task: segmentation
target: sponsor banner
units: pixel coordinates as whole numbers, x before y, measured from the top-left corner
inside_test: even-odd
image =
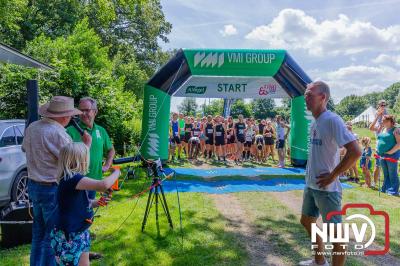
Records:
[[[227,77],[205,76],[191,76],[172,96],[181,97],[214,98],[286,98],[289,96],[272,77]]]
[[[157,159],[168,160],[168,147],[169,125],[167,121],[169,121],[170,101],[171,96],[160,90],[146,84],[144,91],[143,113],[142,128],[142,132],[141,136],[142,144],[140,151],[143,156],[147,159]]]
[[[286,51],[282,50],[224,50],[202,49],[184,49],[184,53],[190,68],[192,75],[206,75],[221,76],[225,75],[230,76],[272,76],[276,74],[282,63],[285,56]]]

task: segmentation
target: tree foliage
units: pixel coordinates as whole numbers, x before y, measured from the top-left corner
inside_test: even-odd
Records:
[[[245,118],[252,117],[252,114],[250,105],[245,103],[243,100],[239,99],[234,102],[231,107],[231,115],[233,118],[237,118],[241,113]]]
[[[341,116],[351,115],[355,115],[359,114],[366,109],[367,105],[367,103],[365,99],[360,96],[352,95],[348,96],[346,96],[336,107],[336,112]]]
[[[215,116],[223,114],[224,100],[222,99],[211,100],[210,104],[205,104],[201,105],[201,113],[206,116],[209,115]]]
[[[188,98],[184,98],[184,99],[180,105],[178,107],[179,112],[184,114],[186,116],[196,116],[196,113],[198,106],[196,102],[196,99],[191,97],[186,97]]]
[[[377,107],[378,100],[385,100],[387,103],[387,107],[393,111],[394,113],[399,112],[397,110],[399,104],[397,104],[400,91],[400,82],[398,82],[393,84],[381,92],[375,92],[371,93],[361,96],[351,95],[344,98],[335,107],[337,112],[342,116],[347,118],[347,119],[356,117],[361,113],[369,106]]]
[[[275,107],[275,103],[273,99],[254,99],[250,104],[251,109],[255,119],[263,119],[275,117],[276,113]]]

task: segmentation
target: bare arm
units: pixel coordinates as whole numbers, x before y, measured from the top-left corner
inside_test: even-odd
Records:
[[[283,125],[288,129],[284,137],[286,140],[290,132],[291,128],[289,125],[285,124]]]
[[[102,169],[103,172],[105,172],[111,167],[113,159],[115,155],[115,150],[113,146],[108,152],[107,155],[106,161]]]
[[[371,124],[369,126],[369,130],[374,132],[377,131],[376,127],[376,123],[378,119],[378,116],[375,116],[375,118]]]
[[[101,191],[105,191],[111,187],[118,178],[120,174],[120,170],[118,169],[114,169],[111,175],[107,177],[102,180],[96,180],[91,178],[85,177],[81,179],[78,183],[76,187],[76,189],[81,190],[90,190]]]
[[[362,154],[361,150],[356,140],[353,141],[348,143],[343,146],[346,148],[346,153],[344,157],[336,167],[331,173],[324,174],[318,177],[317,180],[318,178],[317,184],[322,188],[326,187],[327,186],[333,182],[339,175],[339,174],[344,172],[354,165],[354,164]]]
[[[378,128],[376,128],[376,124],[378,119],[383,115],[384,110],[383,108],[379,108],[373,121],[370,125],[369,128],[370,130],[375,132],[379,132],[382,126],[382,125]]]
[[[396,142],[395,146],[391,147],[393,148],[391,149],[387,152],[386,153],[386,154],[390,154],[389,155],[394,153],[398,150],[400,149],[400,129],[395,129],[393,133],[395,137],[396,141]]]

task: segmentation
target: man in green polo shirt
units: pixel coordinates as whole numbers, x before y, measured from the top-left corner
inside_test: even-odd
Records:
[[[90,150],[90,155],[89,172],[87,176],[98,180],[102,179],[103,175],[111,166],[115,153],[115,151],[108,134],[104,128],[94,123],[95,118],[98,112],[96,99],[88,97],[80,99],[78,108],[82,113],[80,116],[80,120],[79,124],[81,128],[87,131],[92,137],[92,144]],[[67,128],[67,132],[71,137],[74,142],[80,142],[81,138],[79,132],[73,127],[71,126]],[[95,191],[89,191],[89,198],[94,199],[96,194]],[[106,158],[104,165],[103,164],[103,158]]]

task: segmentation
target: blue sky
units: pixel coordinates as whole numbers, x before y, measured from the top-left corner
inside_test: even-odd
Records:
[[[375,91],[381,91],[394,82],[399,81],[400,57],[400,0],[363,1],[272,1],[204,0],[200,1],[180,0],[161,0],[166,19],[174,25],[167,44],[162,44],[163,49],[186,48],[233,48],[286,49],[312,79],[324,80],[330,85],[335,103],[349,94],[361,95]],[[180,99],[174,98],[172,106],[179,104]],[[198,102],[204,103],[204,99]]]

